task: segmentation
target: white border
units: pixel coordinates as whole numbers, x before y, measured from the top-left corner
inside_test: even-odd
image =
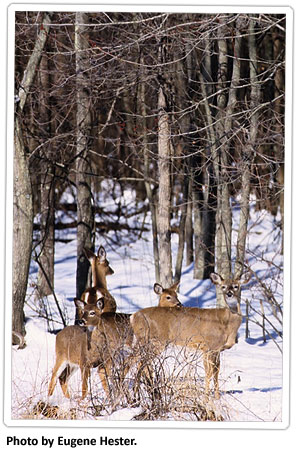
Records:
[[[291,238],[291,183],[292,143],[292,109],[293,105],[292,80],[293,56],[292,38],[293,34],[293,9],[286,6],[249,6],[225,5],[209,6],[165,4],[159,5],[151,1],[149,5],[136,3],[127,4],[115,3],[106,3],[98,5],[90,4],[83,5],[47,3],[42,4],[30,3],[11,4],[8,9],[8,34],[9,50],[8,54],[7,103],[7,176],[6,217],[6,284],[5,319],[6,328],[5,377],[4,419],[7,426],[12,427],[42,427],[75,428],[79,427],[98,428],[150,428],[215,429],[281,429],[287,428],[289,424],[289,378],[290,346],[289,333],[290,311],[290,260]],[[121,11],[125,12],[138,11],[189,13],[219,13],[223,12],[262,13],[260,12],[287,14],[286,71],[286,121],[285,140],[286,144],[285,161],[286,168],[285,189],[285,251],[286,255],[284,273],[284,324],[283,385],[283,421],[278,423],[265,422],[261,423],[255,422],[215,422],[160,422],[132,422],[114,421],[110,422],[86,421],[11,420],[11,350],[11,330],[10,326],[12,310],[11,294],[12,278],[12,231],[13,178],[12,174],[13,156],[13,122],[14,60],[13,56],[14,44],[14,12],[22,10],[29,10],[75,11],[79,10],[92,11]]]

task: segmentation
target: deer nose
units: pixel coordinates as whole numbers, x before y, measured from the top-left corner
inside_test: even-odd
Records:
[[[234,296],[233,295],[233,290],[232,292],[231,290],[227,292],[227,296],[230,297]]]
[[[85,325],[85,320],[83,319],[79,319],[81,320],[77,320],[79,321],[77,322],[80,327],[81,325],[81,327]]]

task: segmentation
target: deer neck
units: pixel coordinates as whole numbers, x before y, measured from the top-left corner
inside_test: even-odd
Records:
[[[240,302],[238,298],[234,296],[232,299],[229,299],[228,302],[224,296],[224,298],[226,306],[233,314],[236,314],[241,316],[242,314],[240,306]]]
[[[92,286],[107,289],[106,276],[102,273],[101,273],[99,269],[93,266],[92,269]]]

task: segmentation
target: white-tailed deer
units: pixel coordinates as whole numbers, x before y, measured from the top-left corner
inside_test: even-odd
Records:
[[[56,385],[57,377],[59,377],[60,384],[65,397],[70,398],[67,383],[68,379],[72,376],[77,369],[80,368],[82,381],[82,398],[86,397],[88,380],[90,373],[90,366],[89,355],[92,329],[98,324],[99,318],[102,313],[102,299],[98,300],[97,304],[88,304],[79,300],[75,299],[75,303],[80,312],[81,319],[79,321],[80,325],[67,326],[57,334],[55,350],[56,352],[56,359],[51,378],[48,391],[48,396],[52,395]],[[89,326],[83,326],[87,323]]]
[[[68,381],[78,368],[80,368],[82,380],[82,399],[87,395],[87,386],[91,368],[98,367],[98,372],[105,392],[109,395],[108,383],[107,379],[110,373],[113,361],[114,354],[125,346],[132,347],[133,337],[133,333],[130,324],[130,315],[122,313],[101,313],[104,308],[104,298],[100,298],[96,305],[90,304],[80,300],[75,300],[76,305],[80,312],[80,316],[79,325],[75,325],[66,327],[57,334],[56,341],[56,360],[48,390],[48,396],[52,395],[56,384],[57,376],[59,379],[62,390],[65,396],[69,399]]]
[[[107,289],[106,276],[114,274],[114,270],[110,267],[109,262],[106,257],[106,252],[103,246],[100,246],[97,251],[97,255],[90,250],[84,247],[85,254],[89,261],[91,265],[92,277],[92,287],[85,290],[80,299],[91,304],[97,304],[98,298],[103,297],[104,299],[104,312],[115,312],[117,307],[116,302],[114,298]]]
[[[243,279],[225,280],[219,275],[212,272],[211,277],[212,282],[221,286],[226,304],[226,308],[220,308],[208,309],[183,307],[179,308],[165,307],[161,308],[157,307],[146,308],[133,314],[130,320],[132,328],[137,340],[140,344],[148,344],[153,345],[155,354],[161,353],[165,348],[167,344],[172,344],[191,348],[202,351],[205,371],[205,392],[208,397],[210,386],[210,381],[213,377],[214,383],[215,398],[219,398],[219,388],[218,379],[220,367],[220,352],[233,346],[236,341],[237,332],[242,321],[239,299],[240,286],[249,281],[251,275]],[[236,302],[236,310],[233,309],[233,302]],[[232,309],[229,308],[232,303]]]
[[[161,307],[181,307],[182,305],[177,296],[177,291],[176,293],[179,283],[180,282],[177,282],[170,287],[168,288],[163,288],[160,284],[156,283],[154,285],[154,291],[159,297],[159,301],[158,306]]]
[[[66,327],[56,335],[56,361],[49,387],[48,394],[52,396],[58,376],[64,395],[69,399],[68,380],[79,367],[80,367],[82,379],[82,399],[87,395],[87,383],[91,368],[98,367],[98,372],[104,389],[107,395],[109,394],[108,381],[111,372],[115,354],[121,351],[124,347],[132,349],[133,339],[133,331],[130,324],[130,314],[109,312],[105,312],[105,297],[101,297],[93,304],[89,304],[85,301],[75,299],[75,301],[80,319],[78,322],[80,326],[76,325]],[[178,307],[181,305],[177,298],[176,291],[178,284],[176,284],[165,290],[159,285],[153,289],[160,297],[159,302],[159,306]],[[127,360],[122,375],[124,378],[130,367],[130,361]],[[101,290],[96,291],[98,298]]]

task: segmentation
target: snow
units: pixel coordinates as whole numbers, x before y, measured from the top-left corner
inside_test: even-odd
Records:
[[[221,367],[219,381],[221,396],[220,400],[211,400],[217,410],[222,411],[225,419],[231,423],[282,423],[285,408],[283,384],[282,327],[273,314],[273,309],[265,299],[262,282],[268,287],[279,304],[283,305],[283,257],[280,253],[281,238],[276,218],[263,211],[256,211],[253,204],[251,209],[247,247],[248,264],[256,274],[242,292],[242,311],[245,315],[245,298],[249,300],[255,311],[251,310],[249,325],[249,337],[245,339],[246,323],[245,317],[239,330],[238,344],[221,354]],[[55,359],[55,336],[53,332],[62,328],[61,320],[53,298],[47,298],[47,313],[51,314],[53,321],[49,323],[37,313],[40,306],[34,299],[34,286],[37,274],[37,265],[32,261],[30,272],[30,279],[25,310],[26,318],[26,348],[22,350],[12,349],[12,405],[11,420],[31,419],[30,411],[39,402],[52,405],[59,405],[60,412],[65,410],[65,414],[79,403],[80,407],[75,419],[103,421],[130,421],[143,412],[141,406],[130,408],[119,404],[115,410],[102,409],[101,414],[94,416],[91,412],[91,404],[89,396],[84,401],[80,401],[80,377],[79,370],[71,380],[70,387],[73,396],[70,401],[64,397],[58,384],[53,395],[49,400],[47,393],[48,385]],[[151,233],[147,232],[129,242],[126,235],[121,236],[110,233],[105,240],[99,235],[96,240],[96,250],[101,243],[105,247],[110,264],[115,273],[107,279],[108,287],[112,295],[116,298],[119,312],[133,313],[140,308],[157,305],[156,295],[153,291],[154,273]],[[72,324],[75,312],[73,301],[75,296],[76,246],[75,230],[57,231],[57,237],[71,239],[68,243],[57,242],[55,252],[55,293],[68,324]],[[210,280],[193,280],[193,265],[184,266],[180,286],[179,299],[185,306],[215,307],[215,289]],[[125,192],[119,199],[122,206],[131,205],[135,200],[134,192]],[[262,320],[260,300],[263,300],[263,307],[268,320],[265,324],[267,328],[266,342],[263,342]],[[96,369],[93,369],[91,381],[103,399],[105,395],[101,388]],[[238,205],[233,206],[234,216],[234,244],[239,213]],[[114,209],[111,198],[104,198],[106,208]],[[172,241],[173,255],[176,255],[177,237],[175,234]],[[68,193],[65,197],[68,202],[72,195]],[[145,223],[149,228],[149,213]],[[143,222],[143,216],[138,216],[139,223]],[[167,421],[176,419],[168,416]],[[130,219],[134,224],[137,219]],[[39,415],[37,419],[45,418]],[[187,420],[186,414],[182,420]],[[205,375],[202,369],[201,376]]]

